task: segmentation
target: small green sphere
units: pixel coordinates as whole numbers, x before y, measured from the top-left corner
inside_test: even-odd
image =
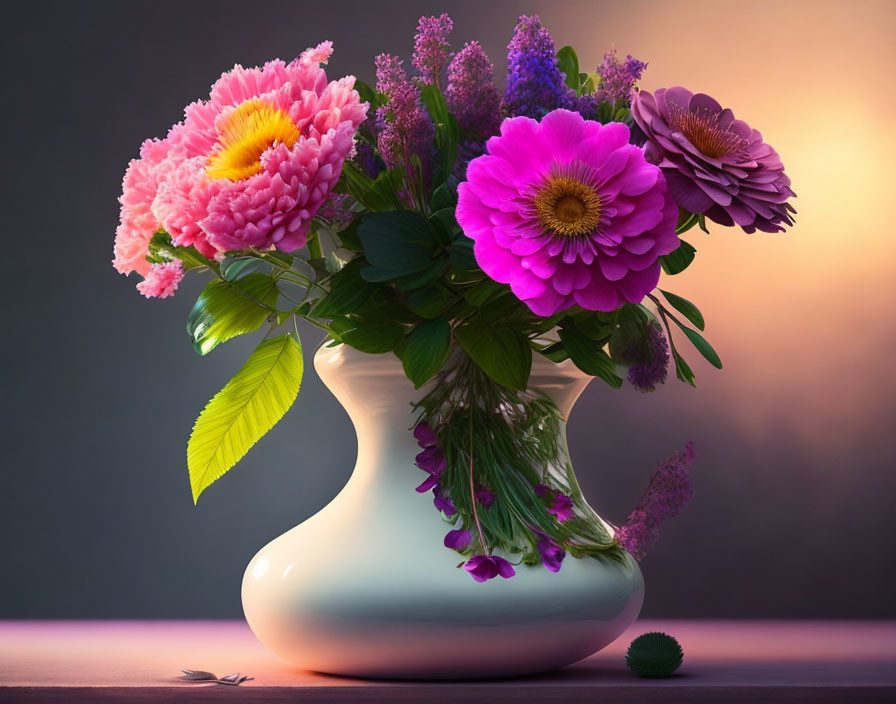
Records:
[[[641,635],[634,640],[629,647],[626,656],[626,664],[636,675],[646,678],[661,678],[670,676],[682,664],[683,658],[682,648],[675,638],[661,632],[652,632]]]

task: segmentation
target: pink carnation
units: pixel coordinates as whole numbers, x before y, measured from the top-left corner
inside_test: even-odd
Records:
[[[638,303],[658,283],[661,257],[680,246],[675,230],[679,210],[668,192],[659,168],[647,162],[641,149],[629,143],[629,127],[617,121],[602,125],[560,108],[546,115],[540,123],[524,116],[504,120],[500,135],[487,140],[488,153],[469,162],[467,181],[459,185],[456,217],[464,232],[475,241],[474,254],[481,268],[496,281],[509,284],[512,290],[536,315],[549,316],[578,304],[588,310],[614,311],[627,302]]]
[[[148,298],[163,298],[173,295],[184,275],[183,264],[180,260],[158,264],[152,264],[143,281],[137,284],[137,290]]]

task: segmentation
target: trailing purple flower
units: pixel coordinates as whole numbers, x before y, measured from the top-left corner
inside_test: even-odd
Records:
[[[545,568],[552,572],[556,572],[560,570],[561,564],[566,554],[565,550],[548,536],[538,531],[538,536],[537,548]]]
[[[472,540],[472,534],[470,530],[463,530],[459,529],[449,531],[444,538],[444,545],[449,548],[456,551],[461,551],[468,547]]]
[[[485,485],[479,484],[476,489],[475,495],[477,500],[482,506],[487,508],[494,502],[497,497],[496,494]]]
[[[447,465],[445,454],[437,445],[437,436],[431,427],[423,422],[414,427],[413,435],[423,450],[416,456],[415,461],[417,467],[427,472],[429,476],[416,488],[416,492],[423,493],[433,489],[434,499],[434,506],[449,517],[457,513],[455,505],[439,484],[440,477]]]
[[[450,56],[450,45],[446,40],[453,27],[453,22],[447,14],[443,13],[440,17],[430,16],[420,17],[415,38],[414,52],[412,62],[421,75],[417,79],[422,85],[440,85],[439,79],[443,66]]]
[[[651,321],[647,327],[647,340],[650,358],[648,362],[632,365],[628,371],[628,380],[636,389],[642,392],[649,392],[654,391],[657,385],[665,382],[667,375],[669,360],[669,352],[668,343],[661,327],[656,321]]]
[[[563,73],[559,70],[554,42],[547,29],[541,26],[538,15],[524,16],[519,20],[508,48],[508,63],[507,80],[504,101],[504,109],[511,116],[525,116],[539,119],[555,109],[571,107],[576,95],[565,85]]]
[[[695,457],[693,443],[689,441],[682,451],[659,463],[658,468],[651,478],[647,489],[635,509],[616,532],[616,538],[620,546],[632,554],[637,560],[641,560],[657,541],[661,523],[678,515],[683,507],[693,496],[689,472]]]
[[[574,515],[574,505],[570,497],[556,490],[539,483],[534,488],[535,494],[539,497],[546,501],[548,513],[554,515],[558,522],[563,522],[571,519]]]
[[[484,582],[499,576],[506,579],[515,576],[515,568],[506,560],[498,556],[490,555],[475,555],[464,564],[464,568],[473,578],[476,582]]]

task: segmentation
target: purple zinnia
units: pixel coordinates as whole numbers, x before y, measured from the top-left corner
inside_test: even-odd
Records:
[[[509,284],[512,290],[538,316],[549,316],[578,304],[587,310],[614,311],[627,302],[638,303],[656,286],[660,275],[660,256],[674,251],[680,244],[675,229],[679,212],[657,167],[647,162],[641,149],[629,144],[629,127],[616,121],[603,126],[566,110],[555,110],[539,122],[523,116],[503,121],[500,135],[487,141],[488,153],[469,162],[466,181],[459,185],[456,218],[466,235],[474,240],[474,255],[482,270],[497,282]]]
[[[706,94],[695,94],[681,87],[657,90],[654,94],[643,91],[635,94],[632,107],[633,118],[649,140],[646,149],[647,158],[661,168],[674,198],[682,208],[692,213],[699,213],[722,225],[739,225],[747,232],[784,232],[784,225],[792,225],[794,209],[787,201],[795,196],[781,161],[774,149],[763,141],[762,135]]]
[[[647,490],[632,513],[617,531],[615,536],[620,546],[632,554],[636,559],[641,560],[653,546],[658,538],[660,524],[665,521],[678,515],[682,508],[693,496],[689,472],[694,460],[694,450],[692,442],[688,442],[684,450],[659,463],[657,470],[651,478]]]
[[[537,544],[537,548],[542,559],[543,564],[545,568],[552,572],[559,572],[561,564],[566,554],[565,550],[548,536],[539,532],[539,538]]]
[[[668,344],[661,326],[655,321],[650,321],[647,326],[647,342],[649,354],[649,361],[632,365],[628,371],[628,380],[636,389],[642,392],[653,392],[658,384],[663,384],[666,379],[669,360],[669,351]]]
[[[598,103],[611,103],[619,107],[630,105],[634,87],[648,64],[635,59],[629,54],[624,62],[620,63],[616,55],[616,50],[614,46],[605,56],[603,63],[597,68],[597,72],[600,77],[600,82],[595,93],[595,97]]]
[[[508,66],[504,105],[505,111],[512,116],[522,115],[534,118],[540,118],[555,109],[571,107],[575,94],[565,84],[563,73],[559,70],[554,42],[548,30],[541,26],[538,15],[520,16],[508,49]]]
[[[450,45],[446,40],[453,27],[453,22],[447,14],[443,13],[440,17],[430,16],[420,17],[415,38],[414,52],[412,62],[421,74],[417,80],[422,84],[438,86],[442,68],[450,55]]]
[[[515,576],[515,571],[512,565],[506,559],[493,555],[475,555],[464,564],[464,569],[469,572],[475,581],[480,582],[484,582],[498,576],[505,578],[509,578]]]

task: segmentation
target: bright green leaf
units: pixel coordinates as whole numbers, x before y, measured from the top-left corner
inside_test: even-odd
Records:
[[[278,295],[276,285],[270,276],[256,272],[245,275],[236,282],[216,280],[209,283],[201,293],[188,318],[187,331],[197,352],[203,355],[207,354],[219,344],[239,335],[251,332],[259,328],[273,311]]]
[[[579,95],[581,95],[581,87],[578,57],[574,49],[570,46],[563,46],[557,53],[558,67],[561,72],[565,74],[565,82],[568,87],[573,90]]]
[[[722,369],[722,363],[718,355],[709,343],[696,331],[687,327],[673,317],[672,319],[676,324],[685,334],[697,350],[716,368]]]
[[[445,319],[433,319],[422,322],[413,329],[399,349],[398,354],[402,362],[405,373],[414,384],[415,388],[419,388],[427,382],[440,370],[447,360],[450,352],[450,324]]]
[[[314,309],[314,315],[323,318],[332,318],[336,316],[354,313],[367,301],[378,286],[365,280],[361,276],[361,260],[353,260],[332,276],[330,291],[317,305]]]
[[[293,403],[299,391],[303,374],[303,359],[300,345],[291,335],[282,335],[262,342],[239,371],[207,405],[195,423],[187,448],[187,459],[194,503],[207,487],[237,463],[255,443],[277,423]]]
[[[684,240],[680,240],[680,246],[675,250],[669,254],[660,257],[661,266],[666,274],[673,275],[683,272],[691,263],[694,259],[697,250],[691,245]]]
[[[704,319],[698,308],[692,303],[686,299],[666,291],[660,290],[671,306],[680,312],[686,318],[700,330],[703,331],[705,327]]]
[[[493,380],[512,390],[523,390],[527,388],[529,375],[531,371],[532,351],[525,336],[502,324],[490,324],[478,316],[454,330],[455,338],[470,358]]]
[[[567,352],[577,367],[588,375],[599,377],[614,388],[620,388],[623,381],[616,373],[616,366],[608,355],[599,344],[589,338],[575,328],[562,328],[559,332],[560,337]]]

